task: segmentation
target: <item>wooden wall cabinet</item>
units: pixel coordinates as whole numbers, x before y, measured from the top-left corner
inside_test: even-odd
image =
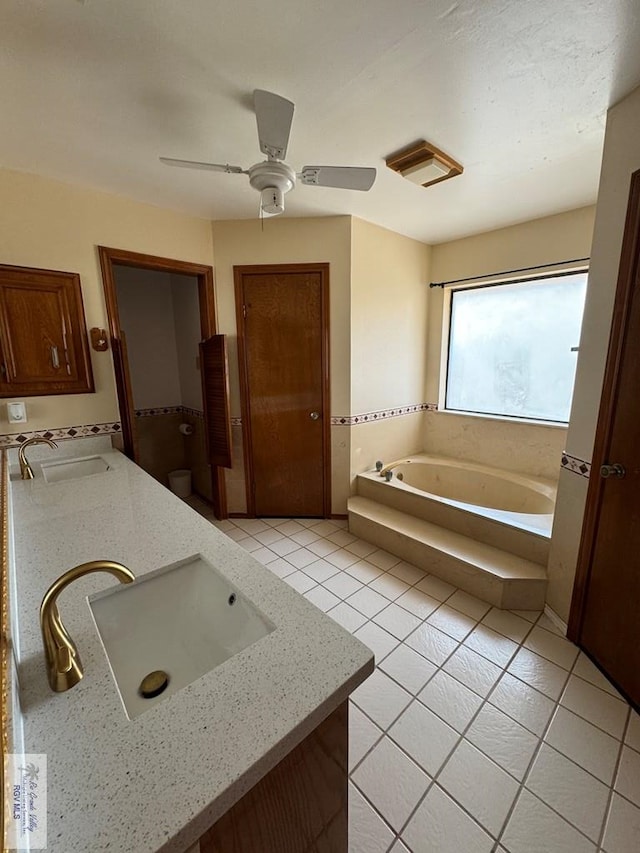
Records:
[[[0,265],[0,397],[51,395],[94,392],[94,386],[81,292],[79,274],[4,265]]]

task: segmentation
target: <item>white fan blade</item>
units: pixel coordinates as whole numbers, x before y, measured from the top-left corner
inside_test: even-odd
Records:
[[[280,160],[285,159],[295,106],[292,102],[274,93],[256,89],[253,94],[260,149],[265,154]]]
[[[248,173],[240,167],[227,164],[216,164],[185,160],[164,157],[160,157],[159,160],[166,165],[196,169],[213,171],[238,174]]]
[[[376,168],[356,167],[314,166],[305,166],[298,176],[303,184],[347,189],[363,191],[368,191],[372,186],[376,177]]]

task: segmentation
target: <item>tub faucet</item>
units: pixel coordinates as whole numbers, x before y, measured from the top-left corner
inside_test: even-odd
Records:
[[[56,602],[59,594],[73,581],[90,573],[102,571],[110,573],[122,583],[132,583],[136,578],[128,568],[117,562],[99,560],[81,564],[67,571],[56,580],[46,592],[40,607],[40,620],[46,660],[49,685],[54,692],[63,692],[75,686],[83,677],[83,669],[77,648],[62,623]]]
[[[21,477],[24,480],[30,480],[34,478],[34,473],[25,455],[25,449],[29,446],[40,443],[47,444],[52,448],[57,449],[57,445],[54,441],[41,437],[35,437],[25,441],[20,445],[18,455]]]
[[[396,461],[378,469],[379,476],[387,479],[387,473],[392,471],[392,469],[396,467],[399,463]]]

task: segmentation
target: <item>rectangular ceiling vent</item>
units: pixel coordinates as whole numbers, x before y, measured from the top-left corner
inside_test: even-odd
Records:
[[[426,187],[455,176],[462,174],[463,168],[460,164],[431,144],[421,140],[386,158],[386,165],[413,183]]]

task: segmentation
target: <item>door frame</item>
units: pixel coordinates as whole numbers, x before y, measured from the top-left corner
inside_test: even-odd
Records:
[[[613,433],[613,423],[618,401],[618,388],[626,339],[631,301],[634,294],[634,282],[638,278],[640,262],[640,170],[632,173],[622,245],[610,336],[588,488],[567,632],[567,637],[579,646],[583,626],[594,551],[599,524],[600,513],[604,496],[605,480],[599,476],[600,467],[607,462]]]
[[[321,339],[322,401],[323,413],[322,417],[323,483],[323,517],[327,518],[331,516],[331,442],[329,305],[330,263],[299,263],[295,264],[241,265],[233,266],[238,344],[238,360],[244,461],[245,467],[245,485],[247,512],[248,517],[255,517],[255,500],[253,460],[251,452],[252,442],[250,418],[250,399],[245,340],[246,330],[243,306],[243,275],[268,274],[315,273],[320,274],[321,292]]]
[[[217,334],[213,268],[206,265],[102,246],[98,246],[99,257],[104,289],[110,338],[121,343],[121,334],[114,268],[114,264],[140,269],[197,277],[201,331],[202,340]],[[131,401],[127,395],[122,373],[114,362],[116,384],[122,427],[125,454],[134,460],[134,413]],[[220,519],[228,517],[224,471],[219,467],[211,466],[213,504],[216,517]]]

